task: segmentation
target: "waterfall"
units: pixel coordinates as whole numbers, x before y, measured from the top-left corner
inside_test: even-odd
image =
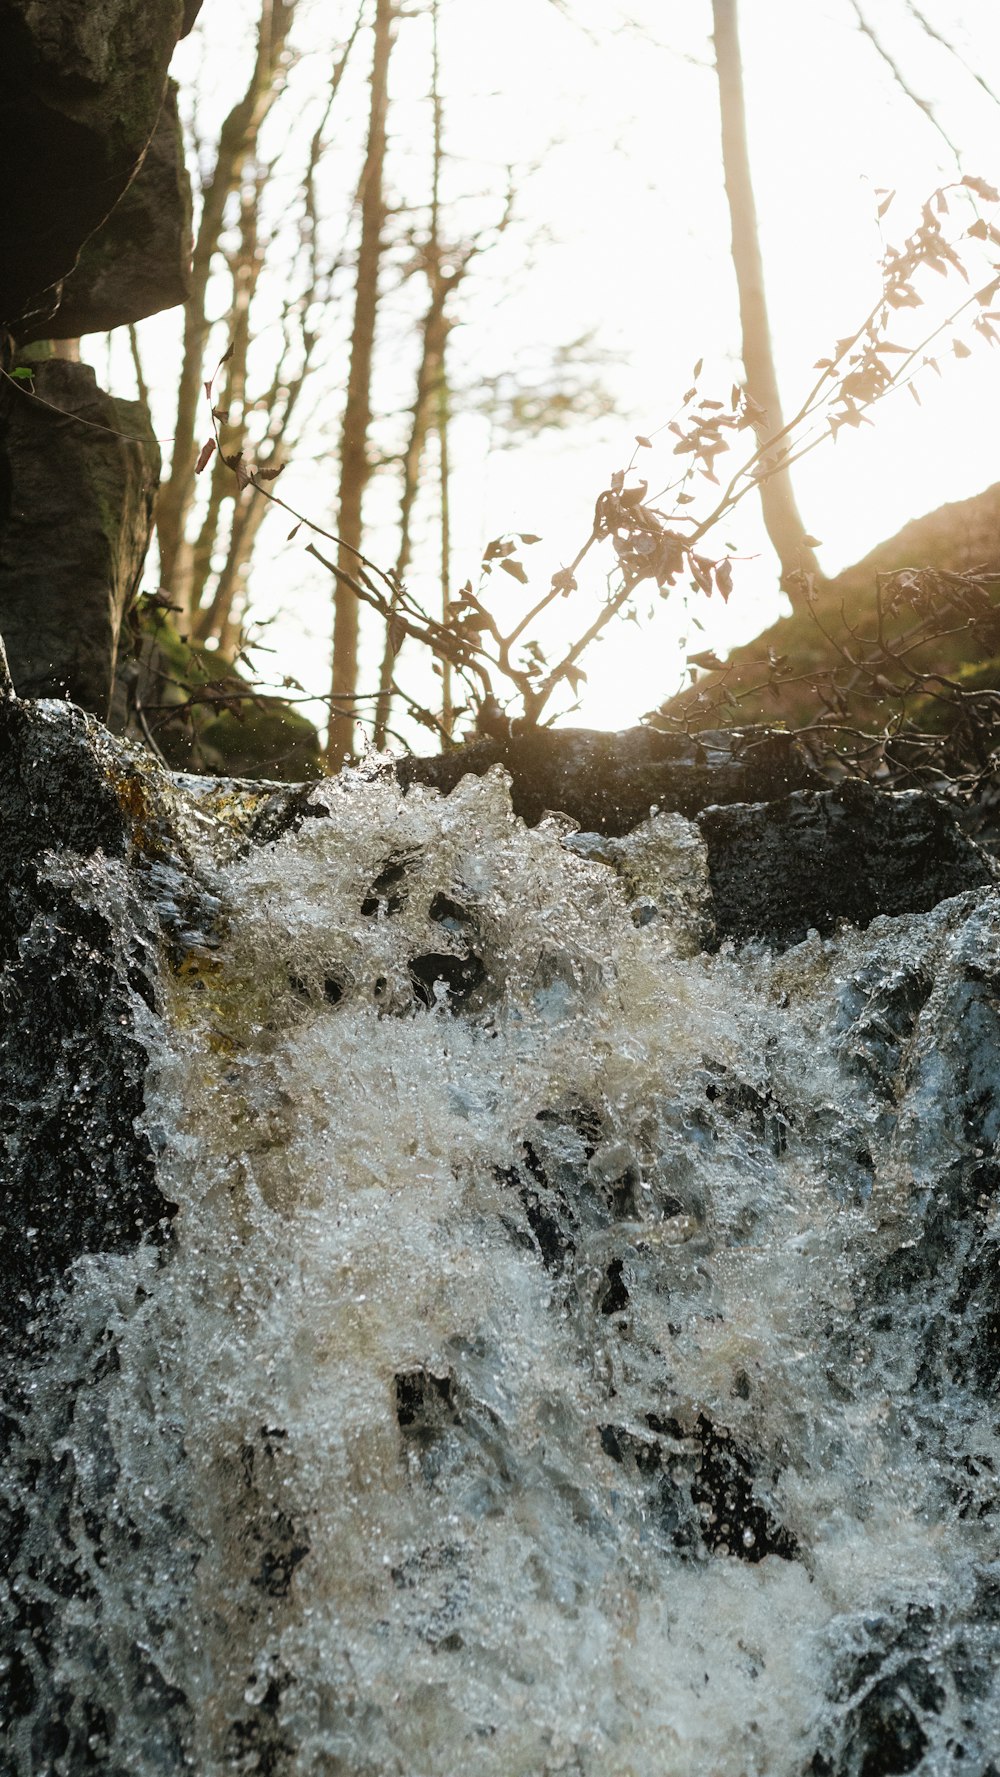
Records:
[[[129,1238],[94,1234],[58,1269],[19,1272],[3,1395],[5,1772],[137,1776],[254,1771],[285,1777],[867,1777],[909,1771],[988,1777],[1000,1742],[1000,1563],[998,1559],[1000,898],[992,876],[929,907],[776,944],[712,939],[712,886],[702,827],[658,811],[623,838],[584,835],[558,814],[525,827],[500,768],[440,796],[374,762],[303,792],[165,776],[89,728],[82,740],[124,812],[126,841],[46,843],[7,976],[73,913],[88,953],[52,950],[52,970],[108,970],[117,1025],[146,1059],[142,1102],[126,1131],[150,1177]],[[5,1164],[13,1179],[27,1094],[6,1087]],[[91,1169],[126,1141],[88,1109]]]

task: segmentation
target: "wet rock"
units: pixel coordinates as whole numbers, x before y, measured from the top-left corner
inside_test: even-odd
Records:
[[[756,937],[780,949],[802,941],[811,928],[828,935],[841,919],[865,928],[877,916],[929,910],[942,900],[997,880],[993,864],[959,828],[952,812],[938,799],[922,792],[884,793],[860,783],[847,783],[833,790],[798,792],[768,803],[706,808],[697,820],[707,848],[717,943],[729,937],[740,943]]]
[[[1000,894],[993,884],[788,947],[695,950],[705,857],[696,827],[658,815],[625,840],[512,820],[504,777],[465,780],[448,798],[400,790],[381,768],[283,792],[232,782],[165,778],[66,705],[18,705],[0,678],[3,1008],[13,1007],[3,1164],[53,1108],[66,1126],[57,1202],[33,1151],[14,1200],[26,1209],[40,1180],[48,1272],[20,1267],[3,1294],[29,1293],[0,1420],[0,1704],[14,1777],[47,1770],[163,1777],[193,1769],[393,1771],[467,1772],[629,1769],[644,1777],[755,1770],[818,1777],[990,1772],[1000,1719],[996,1455],[1000,1014]],[[853,812],[861,870],[909,806],[897,797]],[[456,984],[435,971],[475,961],[485,977],[452,1017],[419,1010],[415,966],[444,1014]],[[180,1206],[161,1245],[151,1194],[122,1195],[123,1167],[141,1184],[155,1153],[159,1195]],[[43,1053],[31,1011],[70,1035]],[[34,1247],[15,1215],[5,1264]]]
[[[158,1187],[149,1139],[136,1125],[144,1104],[145,1051],[137,1030],[136,1005],[154,1003],[156,967],[153,933],[122,872],[127,822],[96,758],[91,735],[78,710],[6,702],[0,706],[0,1021],[0,1172],[3,1184],[0,1314],[16,1323],[26,1319],[41,1287],[54,1282],[83,1252],[129,1250],[149,1233],[161,1232],[171,1209]]]
[[[180,35],[192,24],[197,8],[178,0],[151,7],[136,0],[104,0],[82,7],[69,0],[4,0],[0,8],[0,42],[4,43],[0,79],[0,159],[5,169],[5,204],[0,262],[0,321],[20,339],[71,336],[56,319],[61,283],[72,271],[83,243],[108,216],[136,174],[160,116],[171,54]]]
[[[434,1374],[422,1366],[412,1370],[397,1372],[394,1379],[396,1416],[399,1427],[416,1435],[419,1427],[427,1428],[435,1417],[457,1422],[458,1414],[453,1400],[454,1388],[454,1377],[452,1373]]]
[[[396,768],[401,785],[431,784],[447,795],[466,773],[482,775],[498,763],[511,773],[513,811],[533,826],[550,810],[565,813],[587,830],[610,835],[626,834],[658,808],[691,816],[711,802],[744,801],[776,796],[814,781],[811,769],[792,736],[762,730],[702,735],[693,740],[639,727],[612,734],[580,729],[526,729],[514,723],[510,732],[483,738],[436,757],[402,759]]]
[[[914,1601],[891,1613],[880,1613],[841,1624],[834,1726],[806,1768],[809,1777],[902,1777],[905,1773],[973,1770],[987,1777],[997,1771],[993,1761],[976,1759],[977,1711],[990,1690],[984,1672],[975,1670],[996,1627],[995,1575],[986,1569],[978,1577],[968,1623],[956,1622],[947,1608]]]
[[[474,946],[479,935],[475,914],[446,894],[438,893],[431,902],[427,918],[446,932],[457,947],[454,951],[428,952],[411,959],[409,973],[418,1002],[428,1007],[445,1004],[452,1012],[479,1010],[493,996],[487,967]]]
[[[674,1417],[646,1414],[646,1436],[608,1425],[601,1428],[601,1447],[613,1461],[633,1471],[651,1495],[651,1507],[658,1529],[673,1548],[682,1553],[702,1552],[755,1564],[772,1555],[784,1560],[798,1559],[799,1551],[795,1536],[776,1521],[757,1495],[755,1465],[751,1456],[725,1426],[716,1425],[702,1412],[687,1426]]]
[[[474,1003],[487,981],[486,971],[480,958],[473,953],[462,955],[444,952],[423,954],[412,959],[408,968],[418,1002],[427,1007],[444,1004],[454,1011],[464,1010]]]
[[[300,831],[304,823],[315,820],[328,820],[331,812],[324,802],[315,796],[312,783],[296,784],[292,789],[274,791],[266,795],[254,811],[249,823],[248,842],[253,845],[273,844],[283,837]]]
[[[407,877],[421,855],[417,852],[390,856],[374,879],[361,904],[362,915],[369,918],[379,916],[388,917],[401,911],[406,903],[408,894]]]
[[[176,1207],[160,1189],[153,1142],[144,1124],[149,1034],[159,991],[156,922],[129,875],[130,840],[141,801],[138,777],[78,709],[64,703],[21,703],[8,696],[0,704],[0,1446],[0,1564],[22,1580],[0,1608],[0,1715],[4,1728],[5,1769],[115,1771],[116,1705],[81,1693],[67,1673],[84,1645],[73,1615],[93,1608],[102,1573],[120,1570],[135,1542],[109,1394],[121,1369],[122,1313],[74,1301],[81,1263],[111,1264],[145,1245],[162,1250]],[[98,1655],[102,1672],[124,1686],[171,1769],[185,1763],[180,1691],[163,1677],[154,1639],[112,1651],[113,1629]],[[157,1539],[156,1566],[180,1582],[191,1556],[179,1548],[177,1502],[170,1536]],[[37,1365],[42,1353],[58,1353],[58,1383],[38,1382]]]
[[[160,459],[144,410],[136,403],[114,400],[98,388],[93,370],[85,364],[52,359],[35,366],[33,394],[6,383],[0,393],[0,619],[15,687],[21,696],[65,696],[104,719],[109,714],[124,610],[135,591],[148,544]]]

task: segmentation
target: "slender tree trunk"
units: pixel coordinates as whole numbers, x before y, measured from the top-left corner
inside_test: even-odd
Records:
[[[737,25],[737,0],[712,0],[714,42],[719,88],[724,175],[732,229],[732,254],[738,288],[747,392],[764,416],[755,428],[761,443],[780,429],[783,421],[767,311],[757,217],[749,164],[743,80]],[[820,574],[812,548],[803,541],[806,534],[787,469],[776,468],[759,484],[765,527],[780,561],[783,583],[802,572]]]
[[[400,498],[399,541],[395,570],[397,581],[405,578],[412,554],[412,522],[429,432],[434,421],[436,396],[444,371],[444,348],[448,327],[444,306],[448,290],[435,288],[422,324],[421,353],[410,431],[403,459],[403,480]],[[377,748],[384,747],[391,713],[391,690],[396,653],[391,632],[387,630],[380,673],[379,694],[376,710],[374,743]]]
[[[209,497],[198,539],[193,548],[189,579],[193,634],[199,642],[215,636],[223,650],[240,622],[233,618],[234,604],[243,598],[257,536],[269,506],[263,493],[239,489],[224,457],[247,447],[248,365],[252,338],[251,319],[265,258],[260,241],[260,214],[270,169],[258,165],[252,188],[244,182],[239,249],[232,259],[233,313],[232,347],[217,405],[229,415],[233,430],[226,436],[226,450],[214,456]],[[313,134],[300,188],[303,202],[302,230],[307,233],[305,283],[292,283],[285,289],[282,322],[284,342],[274,365],[270,388],[259,395],[259,403],[268,416],[267,433],[252,452],[257,468],[275,467],[279,449],[292,450],[291,421],[310,374],[319,333],[304,318],[314,306],[324,308],[339,261],[320,267],[320,224],[316,196],[316,175],[325,147],[325,133],[355,41],[362,27],[366,0],[361,2],[350,35],[332,71],[326,104]],[[215,570],[225,503],[231,503],[232,515],[224,565]],[[248,162],[257,147],[247,152]]]
[[[234,606],[245,587],[252,554],[259,530],[268,509],[266,500],[262,494],[252,489],[246,489],[235,499],[232,524],[225,562],[219,573],[211,601],[199,615],[195,633],[197,640],[204,640],[213,635],[217,637],[220,649],[225,653],[231,646],[238,626],[233,620]]]
[[[128,332],[130,350],[137,387],[138,400],[148,415],[151,413],[150,394],[143,367],[136,327],[134,323],[129,323]]]
[[[439,452],[440,556],[441,617],[444,624],[449,622],[451,567],[449,434],[450,406],[445,352],[443,347],[438,388],[436,423]],[[451,663],[446,659],[442,661],[442,727],[445,734],[451,739],[454,719],[453,691]]]
[[[202,212],[195,241],[192,264],[192,292],[185,306],[184,334],[170,475],[160,490],[157,506],[157,530],[163,586],[188,601],[191,554],[184,536],[194,490],[194,469],[198,451],[198,414],[203,401],[204,355],[211,325],[205,311],[208,284],[229,197],[238,188],[246,158],[253,149],[262,124],[278,93],[281,59],[295,9],[295,0],[261,0],[257,48],[253,70],[246,91],[224,121],[213,173],[204,190]]]
[[[446,353],[452,323],[447,311],[449,299],[460,284],[472,255],[469,247],[447,251],[442,237],[441,214],[441,178],[444,160],[443,107],[440,78],[439,0],[431,0],[432,46],[432,166],[430,212],[427,239],[423,247],[423,267],[431,295],[421,328],[421,352],[411,430],[403,461],[403,481],[400,503],[400,540],[395,570],[397,581],[402,581],[410,562],[412,543],[412,520],[428,438],[433,429],[439,443],[439,484],[441,553],[442,617],[447,623],[448,585],[450,578],[450,518],[448,498],[447,428],[449,417]],[[391,714],[391,691],[396,652],[389,628],[383,653],[374,734],[376,748],[384,747]],[[451,715],[451,666],[443,661],[443,706],[449,724]]]
[[[389,66],[392,48],[395,0],[376,0],[368,137],[362,192],[362,213],[347,391],[341,439],[338,509],[339,568],[354,577],[363,538],[362,515],[363,496],[371,473],[368,449],[371,420],[371,382],[381,257],[385,219],[384,175]],[[358,664],[359,606],[351,589],[338,581],[335,593],[331,701],[327,759],[334,770],[353,752]]]
[[[245,435],[247,370],[250,342],[250,311],[262,265],[257,253],[259,233],[258,226],[262,179],[259,172],[251,188],[244,187],[241,204],[239,247],[233,259],[233,298],[231,344],[232,354],[226,365],[224,381],[217,393],[219,409],[231,417],[221,425],[235,428],[225,447],[225,455],[241,449]],[[202,602],[212,571],[212,560],[217,548],[223,505],[232,500],[235,512],[240,492],[220,450],[213,460],[208,503],[198,536],[189,553],[187,598],[190,620],[196,634],[202,636]]]

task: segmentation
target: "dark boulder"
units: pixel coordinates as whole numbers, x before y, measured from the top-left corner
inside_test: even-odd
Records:
[[[36,331],[57,338],[71,338],[124,325],[184,302],[190,291],[191,225],[191,193],[185,164],[175,82],[170,81],[152,138],[138,171],[109,216],[83,246],[78,263],[64,282],[57,315],[26,334],[30,339]]]
[[[144,409],[137,403],[117,401],[98,389],[93,370],[83,364],[51,359],[34,367],[33,389],[7,384],[0,395],[0,620],[15,688],[22,696],[66,696],[104,718],[109,712],[122,618],[137,583],[147,547],[160,460]]]
[[[706,841],[717,941],[762,939],[778,949],[800,942],[812,928],[827,936],[841,919],[865,928],[876,916],[928,911],[944,899],[997,880],[994,865],[960,829],[951,810],[935,796],[918,792],[888,793],[854,781],[823,792],[801,791],[768,803],[706,808],[697,822]]]
[[[8,695],[0,703],[0,1296],[0,1321],[14,1328],[28,1315],[40,1289],[58,1280],[83,1252],[127,1250],[160,1225],[171,1209],[157,1187],[153,1152],[136,1121],[143,1109],[146,1055],[136,1028],[136,998],[152,1006],[156,969],[156,941],[136,898],[114,866],[126,853],[127,817],[95,749],[95,731],[78,710],[21,703]]]
[[[0,324],[20,339],[68,335],[55,317],[62,280],[72,272],[82,245],[107,218],[137,172],[155,130],[164,97],[169,62],[177,40],[192,23],[197,7],[177,0],[150,6],[134,0],[93,0],[85,6],[74,0],[0,0],[0,162],[4,167],[4,213],[0,253]]]
[[[781,795],[815,780],[801,750],[790,736],[761,730],[690,737],[667,735],[642,726],[613,734],[583,729],[527,728],[514,724],[509,733],[490,735],[437,757],[403,759],[397,767],[400,784],[431,784],[446,794],[469,772],[480,776],[498,763],[511,773],[513,810],[531,826],[548,811],[563,811],[588,831],[622,836],[648,817],[652,807],[692,816],[711,802],[749,801]]]

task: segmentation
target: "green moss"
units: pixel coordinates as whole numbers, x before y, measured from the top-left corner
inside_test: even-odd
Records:
[[[199,741],[205,757],[218,756],[222,773],[233,776],[268,777],[291,782],[310,780],[324,775],[318,735],[312,724],[297,711],[277,700],[268,699],[263,707],[248,706],[240,715],[226,710],[200,730]]]
[[[156,745],[171,768],[230,776],[294,782],[313,780],[324,774],[319,735],[312,723],[295,708],[277,697],[260,697],[236,664],[216,650],[185,640],[167,614],[149,607],[140,615],[137,639],[156,695],[145,694],[150,704],[158,706],[155,727]],[[199,702],[199,692],[224,680],[227,702],[232,694],[239,700],[236,708],[221,708],[211,700]],[[175,705],[175,717],[163,706]]]
[[[936,696],[928,694],[911,703],[909,713],[914,726],[922,731],[937,734],[949,734],[962,719],[963,709],[950,700],[947,694]],[[1000,691],[1000,656],[976,663],[957,663],[947,675],[964,695]],[[983,708],[992,710],[990,705],[984,704]],[[970,706],[966,703],[963,708],[968,711]]]

